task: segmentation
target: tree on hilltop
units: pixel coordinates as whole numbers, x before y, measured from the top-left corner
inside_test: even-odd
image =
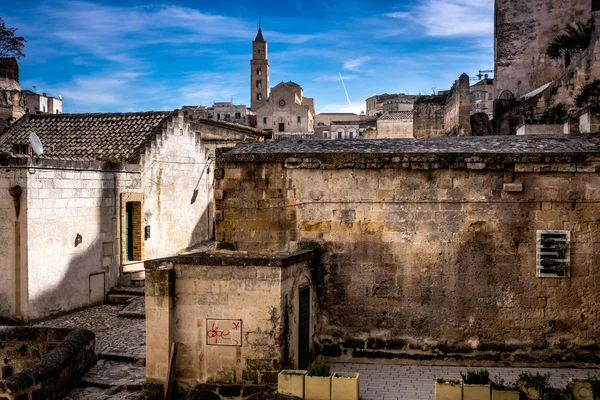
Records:
[[[573,25],[568,26],[562,31],[565,32],[557,36],[551,41],[546,50],[546,55],[553,59],[564,59],[565,68],[569,66],[571,62],[571,56],[580,52],[586,49],[592,41],[594,30],[594,19],[590,19],[586,22],[577,22]]]
[[[21,58],[25,57],[23,50],[27,41],[24,37],[20,36],[15,36],[15,32],[17,31],[17,28],[10,28],[6,27],[4,21],[0,16],[0,57],[10,57]]]

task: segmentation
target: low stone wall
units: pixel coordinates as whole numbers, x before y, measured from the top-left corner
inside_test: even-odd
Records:
[[[95,336],[93,332],[80,330],[23,327],[5,327],[0,329],[0,361],[8,359],[8,365],[13,366],[13,375],[0,381],[0,399],[5,400],[28,399],[61,399],[66,396],[74,384],[95,361]]]

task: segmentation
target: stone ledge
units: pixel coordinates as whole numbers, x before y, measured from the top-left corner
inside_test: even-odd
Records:
[[[175,257],[145,261],[144,265],[146,270],[153,269],[157,269],[161,266],[174,263],[181,265],[216,266],[237,266],[241,267],[248,266],[285,267],[299,262],[311,260],[314,255],[314,250],[306,250],[290,253],[272,255],[241,252],[227,251],[218,251],[183,255]]]
[[[61,342],[52,350],[36,365],[32,368],[24,370],[0,382],[0,396],[6,396],[10,398],[30,394],[34,396],[42,394],[45,399],[61,399],[68,393],[70,389],[81,376],[95,361],[94,349],[95,345],[95,335],[92,331],[63,329],[24,327],[14,327],[0,329],[0,340],[4,341],[11,340],[22,342],[28,342],[45,339],[51,342],[57,341]]]

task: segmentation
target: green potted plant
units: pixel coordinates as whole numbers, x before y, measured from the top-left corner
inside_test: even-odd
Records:
[[[309,366],[305,380],[305,400],[331,400],[331,375],[330,366],[327,364],[318,362],[314,362]]]
[[[490,400],[491,396],[491,382],[488,371],[484,369],[478,370],[467,370],[466,376],[461,373],[461,375],[463,382],[463,400]]]
[[[359,373],[339,372],[334,372],[331,378],[331,400],[358,400],[360,396]]]
[[[505,384],[504,379],[496,377],[496,378],[492,383],[492,400],[520,400],[520,391],[516,384]]]
[[[518,377],[516,382],[521,391],[525,393],[527,399],[532,400],[539,400],[543,399],[544,392],[548,390],[549,384],[549,374],[544,374],[536,373],[535,375],[528,372],[522,372]]]
[[[278,394],[289,395],[304,399],[304,390],[306,370],[284,370],[279,373],[278,378]]]
[[[442,378],[435,378],[435,389],[434,396],[435,400],[462,400],[462,395],[463,391],[462,382],[460,379]]]

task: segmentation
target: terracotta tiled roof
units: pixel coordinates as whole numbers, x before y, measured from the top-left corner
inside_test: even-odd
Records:
[[[173,112],[153,112],[115,113],[77,114],[57,114],[47,115],[27,114],[0,135],[0,152],[12,152],[14,144],[29,144],[29,132],[35,132],[40,138],[44,148],[44,157],[56,158],[123,161],[135,159],[139,149],[165,126],[167,118],[171,116]]]

